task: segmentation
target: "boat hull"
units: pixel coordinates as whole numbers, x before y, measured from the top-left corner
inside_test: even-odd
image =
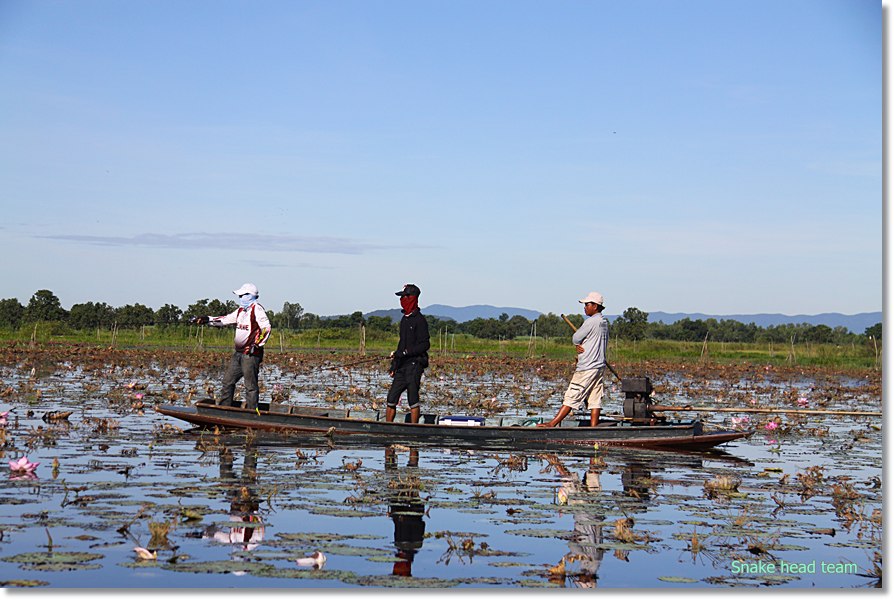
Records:
[[[460,426],[431,423],[386,422],[373,418],[351,418],[343,411],[293,407],[284,407],[277,410],[252,410],[208,404],[199,404],[192,406],[160,405],[156,412],[199,426],[291,433],[321,434],[339,440],[369,438],[448,445],[515,449],[526,448],[589,447],[593,445],[706,449],[748,436],[751,432],[729,431],[705,432],[701,421],[696,420],[654,425],[632,425],[612,420],[598,427],[584,427],[571,419],[570,424],[554,428],[513,425]]]

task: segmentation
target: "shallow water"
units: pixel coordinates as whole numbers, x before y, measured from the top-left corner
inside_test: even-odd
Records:
[[[18,478],[6,470],[0,489],[0,579],[4,586],[103,587],[602,587],[613,588],[762,586],[851,588],[878,582],[864,576],[882,556],[882,420],[869,417],[812,416],[769,431],[753,416],[759,430],[752,437],[726,445],[719,453],[683,453],[604,448],[561,454],[451,450],[434,447],[332,445],[324,437],[264,437],[193,431],[185,424],[151,411],[153,403],[186,401],[187,390],[201,390],[206,383],[179,369],[115,367],[99,371],[67,365],[40,373],[21,368],[2,369],[3,409],[14,408],[5,429],[4,456],[40,462],[35,478]],[[371,389],[381,397],[379,375],[362,374],[309,391],[311,376],[290,391],[292,403],[316,403],[327,389]],[[494,376],[485,391],[476,391],[482,397],[506,395],[505,382]],[[327,560],[319,570],[296,561],[321,551]],[[295,380],[272,368],[265,373],[268,385]],[[73,411],[65,421],[47,422],[41,418],[52,410]],[[135,545],[157,552],[155,559],[139,560]],[[530,380],[534,392],[557,382]],[[797,389],[820,393],[803,380]],[[729,415],[719,415],[714,422],[729,423]],[[708,490],[711,481],[729,489]]]

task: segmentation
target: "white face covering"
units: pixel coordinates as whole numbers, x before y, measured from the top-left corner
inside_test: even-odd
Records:
[[[259,297],[254,295],[249,294],[245,294],[240,297],[240,304],[243,309],[248,309],[255,300]]]

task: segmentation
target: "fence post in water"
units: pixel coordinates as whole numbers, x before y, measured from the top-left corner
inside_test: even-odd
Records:
[[[360,345],[359,352],[361,356],[365,356],[366,350],[366,333],[365,326],[362,322],[360,325]]]
[[[708,352],[708,338],[710,334],[706,333],[703,343],[700,358],[702,362],[706,360]]]

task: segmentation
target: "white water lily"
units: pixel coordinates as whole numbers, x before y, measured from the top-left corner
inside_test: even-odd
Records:
[[[137,555],[139,559],[144,560],[157,560],[157,551],[153,551],[151,552],[145,548],[141,547],[134,547],[134,551]]]
[[[328,558],[321,552],[315,550],[310,556],[296,559],[296,564],[299,566],[310,566],[316,569],[322,568]]]

